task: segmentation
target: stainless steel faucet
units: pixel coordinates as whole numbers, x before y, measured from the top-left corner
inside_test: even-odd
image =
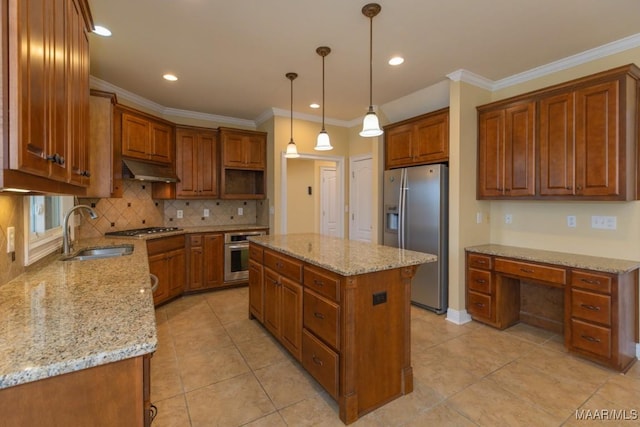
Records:
[[[84,209],[88,210],[91,218],[95,220],[98,216],[94,209],[87,205],[76,205],[69,210],[65,215],[63,222],[63,255],[70,255],[72,247],[70,240],[70,232],[68,224],[69,219],[72,214],[75,210]]]

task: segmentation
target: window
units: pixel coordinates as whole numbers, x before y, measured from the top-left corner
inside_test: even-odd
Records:
[[[39,195],[25,197],[24,209],[25,249],[25,265],[29,265],[62,247],[62,224],[64,215],[73,205],[73,197],[69,196],[56,196]]]

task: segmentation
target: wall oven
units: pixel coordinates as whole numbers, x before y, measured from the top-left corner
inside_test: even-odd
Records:
[[[224,234],[224,282],[231,282],[244,280],[248,280],[249,248],[248,236],[253,236],[266,235],[265,231],[245,231],[241,232],[229,232]]]

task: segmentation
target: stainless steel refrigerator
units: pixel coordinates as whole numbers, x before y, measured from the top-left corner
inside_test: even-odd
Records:
[[[437,255],[437,262],[424,264],[419,267],[412,281],[411,296],[412,303],[440,314],[447,311],[448,302],[448,166],[441,164],[436,164],[389,170],[384,172],[384,227],[383,244]]]

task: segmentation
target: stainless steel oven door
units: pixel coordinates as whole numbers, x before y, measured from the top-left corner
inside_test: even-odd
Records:
[[[240,243],[225,244],[224,265],[225,263],[224,272],[224,281],[227,282],[241,280],[248,280],[249,249],[249,245],[247,241]]]

